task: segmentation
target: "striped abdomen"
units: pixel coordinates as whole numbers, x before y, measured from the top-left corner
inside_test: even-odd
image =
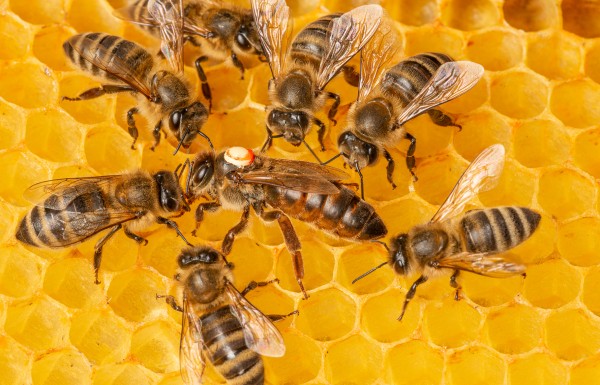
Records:
[[[271,186],[265,186],[266,196],[266,202],[271,206],[294,218],[313,224],[320,229],[330,232],[342,238],[364,240],[379,239],[387,234],[387,228],[372,206],[360,198],[349,189],[343,186],[338,186],[341,192],[331,195],[307,193]]]
[[[231,384],[256,385],[264,383],[264,369],[262,360],[259,354],[249,349],[246,345],[241,324],[237,318],[232,314],[230,306],[227,305],[201,317],[203,338],[207,356],[217,371]]]
[[[63,247],[80,242],[104,229],[110,225],[110,214],[106,207],[107,198],[102,190],[97,186],[91,183],[89,185],[79,186],[78,189],[68,188],[59,195],[52,194],[40,205],[34,207],[22,220],[17,230],[16,237],[20,242],[39,247]],[[81,192],[82,188],[86,191]]]
[[[338,13],[336,14],[326,15],[307,25],[293,40],[290,52],[291,57],[294,62],[305,64],[310,64],[316,70],[317,70],[328,46],[327,33],[329,30],[329,25],[332,20],[342,15]]]
[[[403,107],[407,105],[419,92],[442,64],[453,61],[452,57],[439,53],[424,53],[407,58],[388,70],[385,76],[381,86],[385,93],[396,96],[400,101]]]
[[[131,6],[127,7],[126,12],[129,19],[134,21],[138,23],[136,25],[151,34],[157,37],[160,37],[160,29],[153,25],[149,25],[148,21],[154,19],[150,15],[148,11],[147,5],[149,0],[136,0]]]
[[[541,218],[541,215],[530,209],[522,207],[499,207],[488,209],[474,210],[467,212],[460,222],[460,225],[463,232],[464,242],[464,246],[467,251],[474,253],[497,252],[503,252],[516,246],[529,238],[536,229]]]
[[[137,79],[149,80],[154,64],[152,55],[139,45],[119,37],[102,33],[85,33],[70,37],[63,45],[64,52],[73,64],[80,69],[95,76],[122,83],[122,80],[113,74],[130,73]]]

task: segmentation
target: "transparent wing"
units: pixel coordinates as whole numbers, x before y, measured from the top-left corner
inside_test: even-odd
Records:
[[[328,48],[321,62],[317,76],[317,89],[323,89],[326,85],[349,60],[360,51],[373,35],[379,26],[383,15],[383,9],[378,5],[372,4],[358,7],[333,20],[328,35]]]
[[[480,192],[489,190],[496,186],[501,175],[504,164],[505,156],[505,148],[500,144],[495,144],[483,150],[467,168],[461,176],[451,192],[445,201],[431,220],[431,222],[439,222],[459,215],[470,200]]]
[[[101,176],[73,178],[54,179],[36,183],[31,186],[23,192],[23,197],[30,202],[39,206],[57,210],[63,210],[71,203],[73,198],[96,190],[111,183],[119,183],[122,179],[124,175],[108,175],[106,176]],[[52,195],[60,195],[64,199],[54,199],[47,201]]]
[[[400,40],[397,32],[391,23],[386,22],[382,22],[379,29],[375,32],[373,36],[363,48],[361,52],[360,71],[360,75],[358,91],[358,101],[364,100],[381,81],[382,76],[388,64],[400,47]]]
[[[246,345],[252,350],[262,355],[272,357],[282,357],[285,353],[285,346],[283,338],[278,330],[268,318],[257,309],[247,300],[242,296],[232,284],[228,282],[225,290],[231,300],[231,306],[233,314],[240,322],[242,326]]]
[[[183,58],[183,44],[184,22],[183,9],[182,0],[149,0],[147,4],[148,13],[156,22],[159,28],[161,39],[161,51],[174,71],[178,73],[182,73],[184,69]]]
[[[136,90],[144,95],[149,99],[152,97],[149,85],[146,84],[145,79],[139,77],[139,71],[134,71],[129,64],[117,56],[112,54],[104,45],[99,45],[93,40],[90,44],[81,44],[80,47],[94,47],[94,49],[86,49],[80,50],[79,47],[71,44],[71,47],[76,51],[87,61],[104,71],[116,77]]]
[[[284,0],[252,0],[252,9],[257,30],[263,49],[265,55],[269,63],[273,78],[277,78],[283,73],[284,61],[287,54],[286,47],[286,32],[288,28],[290,11]]]
[[[335,181],[347,179],[350,177],[347,173],[336,168],[311,162],[278,158],[265,158],[262,168],[268,170],[276,172],[282,172],[316,174],[320,175],[328,180]]]
[[[480,275],[499,278],[502,278],[524,273],[526,269],[524,265],[510,261],[499,255],[494,255],[486,253],[473,253],[464,252],[457,254],[443,257],[438,260],[438,267],[462,270],[472,272]]]
[[[190,385],[200,385],[202,382],[202,377],[205,366],[203,355],[204,343],[201,331],[201,322],[199,316],[195,314],[188,301],[186,293],[184,292],[183,302],[182,325],[180,343],[180,370],[184,383]]]
[[[449,101],[463,94],[474,86],[483,75],[484,69],[481,65],[468,61],[454,61],[445,63],[439,67],[434,75],[417,95],[406,107],[399,115],[397,119],[397,124],[401,125],[432,108]]]

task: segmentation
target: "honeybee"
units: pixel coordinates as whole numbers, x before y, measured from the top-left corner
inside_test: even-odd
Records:
[[[418,179],[414,173],[415,161],[416,139],[403,129],[403,124],[426,111],[435,124],[442,126],[457,126],[451,118],[434,108],[463,94],[473,87],[483,75],[484,70],[481,65],[467,61],[455,61],[443,53],[424,53],[406,59],[386,70],[386,65],[394,55],[398,47],[397,36],[391,27],[384,25],[362,50],[358,98],[349,110],[346,130],[339,135],[338,147],[347,165],[358,172],[362,182],[361,169],[374,164],[382,152],[388,162],[387,171],[387,179],[394,189],[393,177],[394,161],[385,147],[395,145],[402,137],[411,141],[406,156],[406,164],[414,179]],[[326,164],[339,155],[324,163]]]
[[[193,86],[184,78],[183,67],[183,12],[170,1],[164,0],[162,2],[154,1],[155,7],[151,9],[155,18],[163,21],[161,29],[163,35],[162,50],[170,65],[170,69],[166,69],[145,49],[133,42],[114,36],[102,33],[86,33],[73,36],[62,45],[66,55],[75,67],[99,79],[110,83],[86,91],[74,98],[68,97],[62,98],[70,101],[91,99],[107,94],[122,92],[132,92],[138,97],[138,106],[130,109],[127,114],[128,130],[133,139],[132,150],[138,137],[134,115],[141,111],[144,115],[154,117],[158,120],[152,132],[155,140],[151,150],[160,142],[161,131],[174,135],[178,142],[176,153],[180,147],[188,148],[198,134],[203,137],[212,145],[209,138],[200,130],[208,118],[210,105],[208,110],[195,96]],[[201,58],[195,61],[198,74],[205,90],[206,78],[201,66]],[[206,98],[211,97],[205,93]]]
[[[180,345],[180,369],[185,384],[200,384],[205,366],[205,358],[209,360],[220,374],[231,384],[264,384],[264,367],[260,355],[275,357],[284,356],[285,348],[283,338],[270,319],[253,306],[244,296],[253,287],[249,286],[241,294],[233,285],[233,277],[229,266],[215,249],[205,246],[197,246],[183,250],[178,257],[179,270],[176,278],[183,293],[183,302],[181,308],[176,302],[174,297],[167,296],[167,302],[176,310],[182,312],[182,325]],[[287,316],[274,316],[279,319]]]
[[[104,230],[110,229],[95,245],[94,266],[96,283],[99,283],[98,276],[102,255],[103,246],[120,229],[124,230],[125,235],[141,244],[146,244],[147,240],[134,233],[155,222],[166,225],[174,230],[187,243],[174,221],[167,218],[190,210],[178,181],[178,177],[171,171],[162,170],[153,174],[141,170],[129,174],[79,178],[70,178],[45,181],[33,185],[24,192],[25,198],[37,204],[21,221],[16,232],[16,239],[28,245],[45,248],[63,248],[79,243]]]
[[[459,288],[456,279],[461,270],[491,277],[506,277],[525,272],[525,266],[509,260],[504,256],[496,254],[509,250],[527,240],[536,230],[541,218],[540,214],[528,208],[512,206],[472,210],[462,214],[465,205],[480,192],[489,190],[497,185],[504,163],[504,146],[497,144],[486,148],[467,168],[443,204],[428,223],[411,228],[407,233],[398,235],[391,239],[389,250],[390,260],[355,279],[353,283],[388,263],[401,275],[408,275],[415,271],[421,271],[422,275],[413,283],[406,295],[402,312],[399,318],[401,320],[408,304],[415,294],[417,287],[432,277],[440,274],[443,269],[454,269],[450,282],[451,286],[457,289],[456,300]]]
[[[284,0],[252,0],[252,7],[259,36],[273,76],[269,84],[269,92],[270,104],[267,108],[266,126],[268,137],[263,150],[270,146],[273,138],[282,137],[294,146],[300,146],[313,123],[319,127],[318,136],[321,149],[324,150],[323,139],[325,131],[325,124],[315,117],[315,113],[322,108],[328,98],[335,100],[328,113],[328,117],[333,123],[340,101],[339,95],[324,90],[325,86],[364,45],[378,28],[383,12],[379,5],[367,5],[356,8],[342,15],[334,14],[322,17],[306,26],[292,41],[289,50],[285,46],[288,39],[287,32],[289,17],[289,9]]]
[[[261,59],[263,54],[261,45],[250,9],[237,6],[229,2],[220,0],[184,0],[182,6],[184,17],[184,39],[196,46],[202,45],[196,40],[197,36],[203,38],[208,45],[202,46],[204,55],[224,60],[228,54],[234,66],[240,70],[243,78],[246,63],[257,57]],[[117,16],[124,18],[137,24],[155,36],[160,35],[160,22],[149,12],[155,0],[136,0],[131,5],[118,11]]]
[[[292,257],[295,276],[305,298],[308,298],[302,282],[304,271],[301,250],[301,244],[288,216],[311,224],[318,228],[338,237],[351,240],[374,240],[385,236],[387,232],[385,224],[372,206],[357,196],[355,192],[341,184],[341,180],[348,177],[345,173],[333,168],[308,162],[271,158],[264,156],[255,156],[251,150],[240,147],[232,147],[216,155],[212,152],[200,152],[190,164],[186,187],[186,195],[191,202],[198,197],[207,195],[212,201],[200,203],[196,211],[197,229],[203,219],[205,211],[215,211],[220,207],[242,211],[241,221],[227,233],[222,244],[222,251],[225,256],[230,252],[235,236],[244,230],[248,222],[251,207],[265,221],[277,221],[283,234],[285,243]],[[267,206],[273,209],[266,212]]]

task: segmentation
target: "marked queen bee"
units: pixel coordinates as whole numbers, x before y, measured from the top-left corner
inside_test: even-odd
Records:
[[[346,130],[339,135],[338,146],[340,153],[325,163],[325,165],[341,155],[347,164],[359,173],[361,180],[361,192],[363,183],[360,170],[375,163],[382,153],[388,162],[387,178],[394,189],[393,176],[394,162],[386,147],[396,145],[403,137],[411,141],[406,158],[407,166],[414,178],[416,139],[402,128],[404,124],[419,115],[427,112],[435,124],[442,126],[456,125],[448,116],[433,108],[463,94],[473,87],[483,75],[484,70],[481,65],[468,61],[453,61],[449,56],[439,53],[425,53],[410,57],[389,68],[387,66],[398,47],[397,35],[391,26],[384,23],[374,36],[365,46],[361,52],[360,75],[358,97],[349,110]]]
[[[191,201],[200,196],[209,196],[213,201],[200,203],[196,211],[197,227],[203,219],[205,211],[214,211],[221,207],[243,212],[241,221],[228,232],[222,244],[223,255],[227,255],[231,250],[235,236],[243,231],[247,225],[251,207],[265,222],[277,221],[282,231],[285,243],[292,257],[295,276],[305,298],[308,298],[302,283],[304,272],[300,242],[289,217],[304,221],[330,234],[344,239],[362,241],[375,240],[386,235],[387,231],[385,224],[372,206],[357,196],[355,192],[344,186],[341,182],[347,175],[337,169],[308,162],[272,158],[264,156],[255,156],[251,150],[240,147],[232,147],[216,155],[211,152],[199,153],[194,160],[188,164],[190,168],[186,184],[186,195]]]
[[[407,275],[419,271],[423,274],[415,281],[407,292],[400,320],[404,315],[407,305],[414,296],[417,288],[431,277],[438,275],[446,268],[454,271],[450,281],[451,286],[457,289],[456,300],[460,288],[456,281],[458,274],[462,270],[486,276],[500,278],[523,273],[526,266],[509,260],[506,256],[498,255],[524,242],[535,232],[541,218],[540,214],[528,208],[512,206],[471,210],[463,214],[462,212],[467,203],[480,192],[489,190],[497,185],[504,163],[504,146],[497,144],[486,148],[467,168],[445,201],[430,221],[426,224],[415,226],[406,233],[391,238],[389,250],[390,259],[382,264],[357,278],[355,282],[379,268],[389,263],[399,275]]]
[[[166,296],[167,302],[176,310],[182,312],[182,325],[180,345],[180,367],[183,380],[188,385],[201,385],[206,361],[210,361],[218,372],[231,384],[260,385],[264,384],[264,366],[260,356],[280,357],[284,355],[285,349],[283,338],[271,321],[281,319],[298,312],[280,316],[265,316],[244,297],[247,292],[258,286],[263,286],[270,282],[254,283],[240,293],[233,285],[233,277],[230,267],[218,251],[206,246],[197,246],[183,250],[178,259],[179,268],[176,278],[183,297],[182,306],[177,305],[175,298],[171,296]]]
[[[21,220],[16,233],[16,239],[28,245],[44,248],[62,248],[77,244],[104,230],[110,230],[95,244],[94,265],[96,283],[99,283],[98,276],[102,255],[103,246],[120,229],[124,229],[125,235],[139,243],[147,244],[147,240],[134,233],[147,227],[154,222],[166,225],[175,230],[186,243],[188,242],[179,230],[176,223],[166,217],[175,216],[189,210],[177,177],[172,171],[162,171],[152,174],[145,171],[138,171],[129,174],[79,178],[71,178],[51,180],[35,184],[25,191],[25,198],[37,205]]]
[[[74,67],[86,72],[99,80],[108,83],[81,93],[78,97],[63,97],[64,100],[79,101],[121,92],[131,92],[138,98],[138,105],[130,109],[127,114],[128,130],[133,139],[132,150],[138,137],[138,131],[134,115],[140,112],[157,121],[152,132],[154,139],[153,150],[160,141],[161,131],[173,135],[178,142],[175,152],[181,147],[187,149],[198,135],[204,137],[212,147],[209,139],[201,130],[209,115],[209,110],[197,99],[193,86],[184,78],[183,49],[183,14],[177,4],[169,0],[154,1],[151,10],[153,17],[161,22],[162,51],[169,64],[168,69],[149,52],[135,43],[116,36],[100,33],[83,33],[69,38],[63,45],[64,52]],[[210,95],[204,72],[199,58],[196,62],[197,72],[201,82],[204,95],[210,101]]]
[[[288,142],[295,146],[302,144],[312,124],[319,126],[318,135],[322,150],[324,150],[323,140],[326,125],[314,116],[323,106],[328,98],[335,100],[328,113],[329,120],[333,121],[340,102],[339,95],[323,90],[328,83],[367,42],[379,26],[383,12],[379,5],[367,5],[356,8],[344,14],[335,14],[324,16],[305,27],[292,41],[288,50],[286,46],[288,39],[289,9],[284,0],[252,0],[252,7],[258,33],[273,76],[269,84],[270,104],[267,108],[267,116],[266,125],[268,137],[263,150],[271,145],[272,139],[282,137]]]
[[[246,64],[255,58],[261,58],[263,54],[261,44],[256,29],[251,10],[236,5],[226,0],[183,0],[181,6],[184,16],[184,39],[195,46],[202,46],[203,55],[221,59],[225,59],[225,55],[229,55],[234,66],[240,70],[243,78]],[[151,11],[156,0],[137,0],[130,5],[117,11],[117,16],[123,18],[136,24],[155,36],[160,37],[160,21],[153,16]],[[203,44],[197,41],[196,37],[203,37]]]

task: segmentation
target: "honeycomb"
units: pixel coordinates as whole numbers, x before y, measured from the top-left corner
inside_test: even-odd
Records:
[[[514,204],[530,206],[543,214],[540,227],[529,241],[510,252],[512,256],[528,265],[527,275],[498,280],[462,273],[463,299],[457,302],[446,278],[433,279],[421,286],[402,322],[396,322],[406,290],[415,277],[398,277],[387,267],[353,285],[351,279],[387,258],[384,250],[377,244],[354,244],[326,236],[305,224],[294,222],[303,242],[309,300],[303,301],[293,277],[290,259],[277,226],[265,225],[254,217],[249,230],[239,237],[229,258],[235,265],[236,286],[243,288],[249,281],[279,278],[281,282],[250,292],[249,299],[266,314],[286,313],[299,308],[300,314],[278,323],[288,348],[283,358],[265,358],[268,384],[558,384],[600,384],[600,204],[597,179],[600,173],[600,4],[597,0],[381,0],[382,5],[397,23],[403,42],[401,49],[406,56],[426,51],[439,51],[484,65],[487,73],[477,87],[443,107],[463,128],[438,127],[422,116],[407,125],[417,140],[417,182],[413,184],[402,162],[406,142],[391,151],[398,162],[395,191],[386,182],[384,165],[364,170],[367,196],[383,216],[392,235],[428,220],[476,153],[493,143],[503,143],[507,150],[506,168],[497,189],[481,194],[474,207]],[[96,238],[75,247],[52,251],[25,247],[13,238],[17,222],[31,206],[21,195],[30,184],[51,178],[116,173],[141,167],[152,170],[174,167],[188,157],[163,144],[152,153],[145,145],[132,152],[124,114],[135,102],[130,95],[109,96],[78,103],[61,102],[61,96],[75,94],[97,83],[68,67],[60,46],[67,37],[78,32],[98,31],[121,35],[157,50],[157,41],[112,16],[112,9],[123,6],[125,0],[0,0],[0,174],[4,180],[0,187],[0,385],[181,385],[178,367],[180,315],[154,296],[174,292],[172,277],[176,268],[175,257],[183,245],[170,230],[157,226],[145,232],[150,244],[140,247],[120,233],[105,246],[100,285],[94,285],[91,259]],[[231,65],[216,62],[207,69],[215,100],[214,113],[204,129],[218,148],[235,145],[258,147],[264,139],[264,109],[269,71],[265,64],[249,69],[243,81]],[[322,0],[288,0],[298,28],[320,15],[358,5],[362,1]],[[239,218],[239,212],[209,214],[196,242],[216,244]],[[311,159],[304,149],[277,142],[270,155],[296,159]],[[340,108],[339,123],[327,133],[325,158],[334,154],[337,135],[343,127],[347,106]],[[347,104],[357,94],[355,90],[337,78],[331,85]],[[186,235],[194,228],[191,214],[177,219]],[[209,365],[204,383],[224,383]],[[316,135],[310,134],[309,143],[316,148]],[[194,70],[185,69],[194,80]]]

